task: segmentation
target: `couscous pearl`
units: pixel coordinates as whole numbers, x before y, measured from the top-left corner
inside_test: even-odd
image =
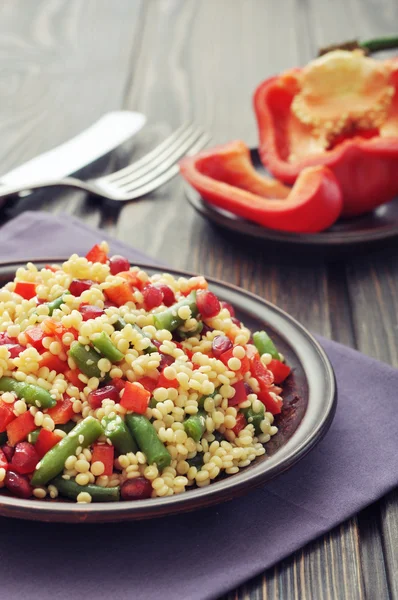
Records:
[[[70,469],[74,469],[77,459],[77,457],[73,455],[70,455],[65,462],[65,468],[69,470]]]
[[[91,469],[90,467],[91,472],[95,477],[100,476],[102,475],[105,469],[105,467],[102,461],[95,461],[95,462],[91,464]]]
[[[47,493],[45,488],[43,488],[39,487],[41,488],[34,488],[33,493],[34,496],[39,499],[43,499],[46,497]]]
[[[78,473],[86,473],[89,471],[90,467],[90,465],[88,461],[86,460],[78,459],[75,464],[74,467]]]
[[[75,478],[76,483],[83,486],[87,485],[89,482],[89,474],[87,473],[78,473]]]
[[[80,503],[91,503],[92,499],[91,495],[89,493],[85,492],[80,492],[78,496],[77,497],[77,502]]]

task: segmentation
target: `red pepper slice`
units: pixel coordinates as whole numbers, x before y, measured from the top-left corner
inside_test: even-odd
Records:
[[[75,414],[73,410],[73,402],[69,396],[67,396],[62,400],[58,401],[56,405],[52,408],[47,410],[47,414],[51,417],[56,425],[61,424],[65,424],[69,422]]]
[[[16,418],[13,412],[13,404],[9,404],[4,402],[5,401],[0,400],[0,433],[6,431],[8,424]]]
[[[16,283],[14,291],[23,298],[28,300],[32,298],[36,295],[36,284],[32,282],[17,281]]]
[[[291,190],[279,182],[259,175],[251,164],[249,148],[242,141],[235,141],[190,157],[186,157],[180,161],[180,171],[183,177],[210,203],[268,228],[284,231],[303,233],[312,233],[321,231],[331,226],[340,215],[342,207],[342,196],[340,188],[333,173],[326,167],[320,166],[304,169],[300,174],[297,181]]]
[[[101,245],[95,244],[86,255],[86,259],[91,262],[99,262],[105,264],[108,262],[108,257],[106,253],[100,246]]]
[[[60,441],[61,441],[62,437],[52,432],[45,429],[41,429],[38,436],[37,440],[35,444],[35,449],[40,459],[54,446]]]
[[[276,359],[272,359],[270,363],[266,366],[272,373],[274,377],[274,383],[278,384],[282,383],[289,375],[291,372],[291,368],[287,365]]]
[[[151,395],[149,391],[144,388],[136,382],[126,382],[123,395],[120,401],[120,405],[124,407],[126,410],[134,412],[139,414],[143,414],[146,412],[149,402],[150,397]]]
[[[36,428],[33,415],[28,411],[13,419],[6,427],[7,432],[8,442],[12,446],[26,439],[29,433],[35,430]]]
[[[95,444],[93,447],[91,463],[92,464],[95,462],[99,461],[103,463],[105,468],[103,474],[107,476],[111,476],[113,471],[114,447],[108,444]]]
[[[386,122],[376,131],[354,130],[353,134],[340,136],[331,147],[326,150],[319,146],[311,128],[303,124],[296,118],[291,109],[294,99],[300,91],[300,79],[301,69],[293,69],[264,81],[256,89],[253,100],[259,135],[259,151],[262,162],[276,177],[288,184],[293,184],[307,167],[317,165],[330,168],[336,177],[343,194],[343,216],[354,216],[372,210],[377,206],[390,200],[398,194],[398,171],[397,167],[398,155],[398,70],[396,65],[391,75],[389,84],[396,89]],[[397,58],[384,64],[398,65]],[[297,157],[293,160],[289,160],[289,155]]]

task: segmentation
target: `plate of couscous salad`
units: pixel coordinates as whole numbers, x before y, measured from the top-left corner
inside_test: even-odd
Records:
[[[337,400],[332,367],[318,343],[300,324],[273,304],[236,287],[203,276],[133,264],[120,255],[113,255],[107,243],[101,242],[81,256],[0,265],[0,515],[47,521],[94,522],[149,518],[194,509],[234,498],[289,468],[320,440],[332,421]]]

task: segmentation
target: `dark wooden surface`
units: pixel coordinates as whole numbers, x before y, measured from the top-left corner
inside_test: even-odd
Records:
[[[398,2],[390,0],[165,0],[2,0],[0,10],[0,174],[71,137],[107,111],[124,108],[145,112],[149,122],[132,147],[128,144],[99,167],[109,170],[142,154],[188,118],[200,123],[212,134],[215,143],[240,138],[250,145],[256,145],[256,129],[251,103],[252,90],[263,79],[283,69],[303,64],[315,56],[318,47],[337,41],[394,33],[398,23]],[[150,196],[117,209],[79,193],[46,194],[30,202],[35,209],[72,213],[174,267],[198,271],[227,280],[276,302],[311,330],[354,347],[367,354],[398,367],[398,251],[394,249],[348,257],[337,262],[302,263],[293,256],[283,261],[269,249],[238,243],[203,221],[186,202],[181,181],[177,179]],[[379,599],[398,597],[398,496],[395,492],[224,598],[282,600]],[[2,222],[15,214],[15,209],[2,214]]]

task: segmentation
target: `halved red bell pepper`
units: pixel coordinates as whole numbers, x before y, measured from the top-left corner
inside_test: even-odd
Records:
[[[193,157],[186,157],[180,161],[180,173],[208,202],[239,216],[269,228],[284,231],[303,233],[319,232],[331,226],[339,217],[342,207],[342,195],[335,177],[329,169],[323,166],[313,167],[303,170],[293,188],[288,188],[278,181],[265,177],[261,177],[255,170],[251,162],[249,148],[241,141],[234,141],[224,145],[204,151]]]
[[[379,61],[363,56],[360,51],[351,52],[339,50],[328,54],[312,62],[303,69],[292,69],[261,83],[254,93],[254,103],[259,135],[259,152],[262,161],[274,176],[288,184],[292,184],[301,177],[304,169],[316,165],[331,168],[341,188],[343,196],[343,216],[354,216],[372,210],[377,206],[392,199],[398,192],[398,59],[387,61]]]
[[[18,281],[16,283],[14,291],[23,298],[28,300],[32,298],[36,295],[36,284],[32,282]]]

